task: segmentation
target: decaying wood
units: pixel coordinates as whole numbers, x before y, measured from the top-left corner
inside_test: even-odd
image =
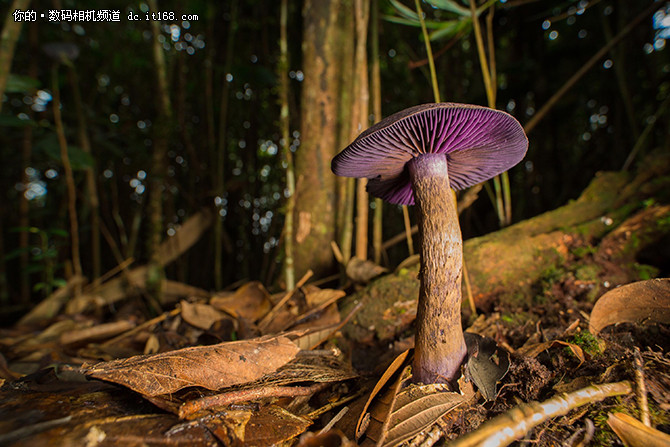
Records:
[[[123,268],[123,276],[116,277],[91,288],[74,299],[70,299],[72,288],[85,282],[85,278],[78,276],[71,278],[67,285],[57,290],[34,308],[20,320],[20,324],[33,324],[54,317],[64,305],[68,314],[76,314],[92,306],[101,306],[113,304],[127,297],[134,290],[142,290],[146,287],[147,266],[141,266],[131,269]],[[159,248],[161,267],[171,263],[196,243],[211,223],[213,217],[209,211],[203,210],[190,218],[180,227],[174,235],[163,242]],[[166,301],[173,301],[182,296],[209,296],[208,292],[198,288],[170,280],[164,280],[162,287]]]
[[[634,178],[625,172],[604,172],[597,175],[579,198],[559,208],[493,233],[464,241],[464,259],[467,264],[472,293],[478,308],[489,309],[498,303],[532,304],[531,300],[541,291],[543,281],[554,272],[562,273],[581,283],[588,299],[593,300],[614,287],[644,278],[646,268],[638,263],[636,256],[670,234],[668,195],[670,188],[670,154],[659,154],[647,161]],[[419,293],[418,264],[374,280],[365,289],[345,299],[344,312],[357,301],[366,303],[347,333],[355,339],[364,340],[373,337],[383,340],[393,338],[406,329],[411,322]]]

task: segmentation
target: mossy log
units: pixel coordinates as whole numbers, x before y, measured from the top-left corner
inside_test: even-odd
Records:
[[[593,301],[608,290],[618,285],[667,274],[670,258],[670,154],[658,155],[640,164],[641,168],[634,176],[626,172],[602,172],[597,174],[578,199],[556,209],[490,234],[464,241],[464,255],[474,300],[478,308],[488,310],[497,307],[512,307],[530,308],[537,299],[549,294],[553,283],[568,281],[582,300]],[[363,306],[348,329],[350,336],[358,340],[391,340],[406,330],[414,319],[419,288],[418,263],[377,279],[345,300],[342,311],[346,314],[354,304],[363,301]],[[468,293],[463,289],[464,301]]]

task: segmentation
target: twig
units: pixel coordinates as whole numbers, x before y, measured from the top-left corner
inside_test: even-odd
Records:
[[[506,446],[523,436],[531,429],[552,418],[566,414],[571,410],[580,406],[602,400],[608,397],[628,394],[632,392],[632,384],[626,381],[606,384],[593,385],[568,394],[562,393],[542,403],[534,402],[522,404],[487,422],[476,430],[450,443],[450,447],[466,447],[485,446],[489,447]]]
[[[120,340],[151,326],[163,321],[169,317],[173,317],[177,315],[181,312],[181,308],[176,308],[169,312],[166,312],[135,327],[107,341],[101,344],[104,346],[108,346],[114,344]]]
[[[291,386],[265,386],[258,388],[232,391],[220,394],[205,397],[184,403],[179,410],[179,417],[182,419],[188,419],[198,412],[214,407],[219,407],[229,405],[235,403],[268,398],[291,397],[306,396],[315,393],[331,385],[327,383],[317,383],[307,387]]]
[[[72,416],[70,415],[65,417],[42,422],[22,427],[11,432],[0,435],[0,444],[5,445],[21,439],[68,423],[72,420]]]
[[[648,123],[633,147],[622,168],[623,171],[627,171],[637,154],[643,146],[658,120],[666,111],[670,102],[670,96],[669,94],[661,104],[655,114],[648,119]]]
[[[651,427],[651,423],[650,418],[644,372],[644,363],[638,347],[635,347],[634,354],[635,377],[636,387],[636,396],[640,412],[640,418],[642,423],[648,427]]]
[[[332,429],[335,424],[348,412],[349,408],[350,407],[344,407],[321,429],[318,433],[318,435],[320,435],[327,432]]]
[[[328,336],[324,337],[316,344],[310,347],[310,351],[314,349],[322,343],[329,338],[347,324],[350,320],[360,309],[363,306],[363,302],[359,302],[343,320],[332,330]]]
[[[524,126],[524,130],[528,134],[549,111],[560,98],[587,72],[613,47],[649,15],[652,11],[656,10],[659,6],[656,2],[652,2],[648,8],[636,17],[582,66],[567,82],[557,91],[553,95]]]
[[[405,237],[407,241],[409,256],[414,255],[414,250],[412,234],[415,232],[418,232],[418,226],[411,226],[410,218],[407,205],[402,206],[403,217],[405,229]]]
[[[477,316],[476,304],[475,304],[471,288],[471,286],[468,272],[465,261],[462,265],[463,267],[463,277],[466,288],[466,290],[468,301],[472,314],[472,316],[476,318]]]
[[[313,274],[312,270],[308,270],[298,282],[296,285],[296,287],[287,292],[282,298],[263,318],[259,324],[259,328],[262,332],[271,323],[272,319],[275,315],[286,303],[300,287],[302,287],[305,283]]]

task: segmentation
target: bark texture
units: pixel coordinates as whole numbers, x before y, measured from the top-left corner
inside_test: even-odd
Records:
[[[302,86],[301,144],[295,155],[296,182],[295,237],[295,276],[300,277],[310,268],[318,277],[333,267],[333,254],[327,249],[336,236],[335,198],[336,178],[330,170],[330,162],[341,146],[338,136],[341,124],[342,74],[347,66],[340,62],[346,47],[353,46],[353,35],[344,31],[347,23],[352,21],[351,1],[306,0],[303,8],[304,26],[303,49],[303,63],[304,79]]]
[[[446,156],[439,154],[425,154],[409,162],[409,170],[415,197],[421,249],[420,291],[418,300],[413,378],[416,382],[429,383],[450,382],[459,377],[461,364],[466,354],[466,348],[461,325],[461,314],[462,240],[454,195],[449,185]]]

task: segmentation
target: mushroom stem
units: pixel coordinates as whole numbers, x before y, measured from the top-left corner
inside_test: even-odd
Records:
[[[408,164],[417,209],[421,254],[420,290],[417,313],[415,348],[413,367],[413,381],[426,383],[452,382],[460,377],[460,367],[467,353],[461,323],[462,239],[459,225],[454,194],[450,187],[448,174],[447,159],[444,154],[427,153],[412,159]]]

